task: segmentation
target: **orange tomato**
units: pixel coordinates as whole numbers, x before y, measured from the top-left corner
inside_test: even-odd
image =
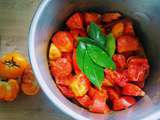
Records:
[[[11,52],[13,53],[8,53],[0,58],[0,77],[9,79],[10,78],[16,78],[21,76],[23,72],[27,65],[27,61],[26,60],[20,53],[16,52]]]
[[[0,99],[6,101],[11,101],[15,100],[19,91],[19,85],[17,81],[18,80],[12,79],[7,80],[9,81],[0,81]]]
[[[36,95],[39,91],[40,90],[38,85],[37,82],[32,82],[34,83],[23,83],[21,84],[21,88],[24,94],[29,95]]]
[[[34,95],[38,93],[40,89],[38,84],[36,80],[36,78],[35,78],[30,65],[28,65],[25,70],[22,77],[21,90],[22,90],[24,94],[29,95]]]

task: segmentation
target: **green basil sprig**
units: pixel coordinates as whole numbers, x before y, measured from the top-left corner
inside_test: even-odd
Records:
[[[110,34],[106,36],[105,34],[101,32],[100,28],[94,23],[92,22],[89,27],[88,29],[88,33],[89,37],[78,37],[79,42],[77,48],[76,52],[77,54],[77,63],[79,67],[87,77],[88,77],[92,84],[93,84],[100,89],[103,81],[104,79],[104,68],[113,69],[113,70],[116,69],[115,63],[113,62],[112,57],[115,51],[115,40],[112,34],[110,32]]]

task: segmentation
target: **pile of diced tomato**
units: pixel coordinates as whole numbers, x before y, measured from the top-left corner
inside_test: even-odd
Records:
[[[145,80],[149,73],[149,64],[147,59],[144,53],[144,50],[135,33],[131,19],[125,17],[121,14],[117,12],[110,12],[102,14],[93,12],[85,12],[81,13],[77,12],[70,16],[66,22],[66,28],[62,31],[58,31],[53,35],[51,43],[49,47],[49,64],[51,72],[60,91],[68,98],[72,99],[81,106],[92,112],[99,113],[104,113],[108,112],[112,110],[116,111],[125,109],[135,104],[138,96],[144,96],[145,92],[141,89],[144,87]],[[106,68],[104,71],[105,77],[101,89],[96,88],[79,68],[76,59],[76,49],[78,42],[77,36],[87,36],[87,26],[92,22],[96,23],[106,35],[111,32],[116,40],[116,52],[113,56],[113,60],[116,64],[116,70],[111,70]]]

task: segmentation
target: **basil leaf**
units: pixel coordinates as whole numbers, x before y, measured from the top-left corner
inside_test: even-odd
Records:
[[[113,33],[111,33],[107,35],[106,38],[106,44],[105,49],[110,56],[112,57],[114,55],[116,47],[116,43],[115,39],[112,34]]]
[[[103,81],[104,79],[104,69],[93,62],[90,57],[87,51],[86,52],[84,59],[84,71],[83,71],[87,77],[91,82],[93,84],[100,89]]]
[[[90,57],[96,64],[106,68],[113,69],[113,71],[116,67],[116,66],[111,57],[104,51],[100,48],[94,45],[88,44],[87,45],[87,51]]]
[[[102,33],[100,28],[93,22],[91,22],[89,28],[88,29],[88,33],[89,37],[93,39],[99,44],[100,44],[101,47],[105,46],[106,38],[104,34]]]
[[[86,47],[84,43],[83,42],[79,42],[77,47],[76,52],[77,63],[80,69],[83,71],[84,62],[84,58],[86,51]]]
[[[78,41],[86,43],[91,43],[95,44],[95,41],[93,39],[86,37],[78,37]]]

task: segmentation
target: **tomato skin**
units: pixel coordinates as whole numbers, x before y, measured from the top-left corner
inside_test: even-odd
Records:
[[[17,81],[18,80],[12,79],[7,80],[9,81],[0,81],[0,99],[4,101],[11,101],[15,100],[18,94],[19,90],[19,85]]]
[[[87,108],[91,105],[92,101],[90,97],[87,95],[85,95],[81,97],[76,97],[76,99],[83,107]]]
[[[27,61],[20,53],[16,52],[11,52],[13,53],[8,53],[1,57],[0,60],[0,77],[7,79],[20,77],[22,74],[28,63],[27,62]]]
[[[117,12],[118,13],[107,13],[103,14],[102,18],[103,22],[111,22],[111,21],[119,19],[122,15],[121,14]]]
[[[73,52],[73,67],[76,74],[82,73],[81,72],[81,71],[77,63],[76,58],[76,49],[74,49]]]
[[[146,58],[142,58],[134,57],[129,60],[128,61],[128,74],[130,81],[132,81],[143,82],[148,75],[149,73],[149,66],[148,62]]]
[[[120,54],[117,54],[113,55],[113,60],[116,64],[116,67],[121,69],[125,68],[127,64],[126,65],[126,60],[124,56]]]
[[[127,19],[125,20],[124,21],[124,27],[125,25],[124,30],[125,35],[126,34],[135,35],[134,29],[132,24],[131,20]]]
[[[116,111],[125,109],[135,104],[136,102],[135,98],[133,97],[128,96],[124,96],[118,99],[114,99],[113,102],[113,110],[115,110]]]
[[[71,29],[83,29],[83,19],[81,13],[78,13],[78,12],[74,14],[67,20],[66,25]]]
[[[136,96],[144,96],[145,94],[145,92],[140,88],[136,85],[129,83],[127,83],[123,88],[123,92],[121,92],[125,95]]]
[[[135,51],[139,50],[139,43],[136,37],[129,35],[124,35],[120,36],[117,40],[117,47],[118,53],[128,52],[131,51]]]
[[[115,38],[117,38],[123,34],[124,28],[124,24],[121,22],[120,22],[116,24],[112,27],[112,33]]]
[[[102,87],[108,87],[113,86],[114,82],[113,84],[113,81],[110,80],[105,78],[102,84]]]
[[[82,96],[86,94],[90,87],[90,83],[87,77],[82,73],[80,74],[78,74],[74,76],[71,85],[70,83],[70,88],[76,97],[78,97]]]
[[[108,87],[107,90],[108,95],[110,100],[113,101],[115,99],[119,99],[120,96],[117,91],[110,87]]]
[[[58,87],[63,94],[63,95],[67,97],[72,98],[74,97],[74,94],[69,87],[60,85],[58,85]]]
[[[88,25],[92,22],[96,23],[100,23],[101,16],[102,15],[97,13],[91,12],[90,13],[88,12],[86,13],[84,13],[84,20],[86,24],[87,25]]]
[[[67,59],[72,65],[72,53],[63,53],[62,55],[62,59],[63,58]]]
[[[67,58],[58,58],[57,60],[53,61],[50,62],[51,72],[53,76],[58,77],[62,77],[70,75],[70,74],[72,71],[72,66],[70,62]]]
[[[40,92],[40,88],[33,73],[31,66],[28,64],[28,65],[24,71],[22,76],[21,79],[21,88],[22,92],[26,95],[31,95],[29,96],[34,95],[38,94],[39,90]]]
[[[67,52],[67,53],[72,51],[73,49],[73,38],[70,32],[62,31],[58,31],[60,32],[55,33],[52,39],[53,45],[54,43],[56,47],[62,52]]]
[[[71,73],[70,75],[66,76],[55,77],[56,84],[66,86],[70,87],[69,86],[72,82],[73,79],[71,78],[73,77]]]
[[[90,104],[89,111],[97,113],[105,113],[110,111],[110,110],[107,104],[106,103],[106,99],[108,98],[107,91],[103,89],[102,88],[102,92],[99,91],[95,89],[95,91],[93,97],[92,95],[93,99],[91,106]],[[91,89],[94,90],[94,89],[95,88]],[[91,93],[90,94],[91,96]]]
[[[114,84],[116,84],[121,87],[124,87],[128,81],[129,81],[128,76],[127,70],[118,70],[120,71],[116,70],[118,71],[114,71],[106,69],[105,70],[105,75],[107,79],[112,80]]]

